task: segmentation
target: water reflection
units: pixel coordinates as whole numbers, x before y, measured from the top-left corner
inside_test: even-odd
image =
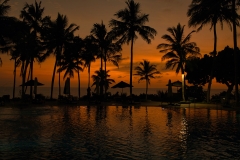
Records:
[[[172,108],[151,107],[143,106],[136,108],[132,106],[73,106],[57,107],[44,106],[42,107],[31,107],[22,109],[2,107],[0,109],[0,126],[2,127],[0,131],[0,154],[7,159],[13,159],[17,158],[22,159],[55,159],[61,157],[69,159],[169,159],[209,159],[237,159],[240,155],[239,151],[240,139],[240,113],[233,111],[211,110],[206,109]]]
[[[186,118],[186,109],[183,108],[182,112],[181,123],[181,128],[179,138],[181,142],[181,147],[184,155],[187,151],[187,147],[188,131],[188,122]]]

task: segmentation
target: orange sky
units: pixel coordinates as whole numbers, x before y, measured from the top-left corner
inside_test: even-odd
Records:
[[[187,25],[188,19],[186,15],[188,7],[192,0],[137,0],[141,6],[140,8],[143,13],[149,14],[149,21],[146,25],[150,26],[157,30],[158,34],[150,45],[139,38],[134,45],[134,68],[141,61],[144,59],[148,60],[152,63],[158,65],[158,70],[162,73],[161,78],[153,79],[152,78],[150,88],[164,88],[170,78],[172,81],[181,80],[181,74],[177,75],[174,70],[165,70],[165,62],[161,62],[162,53],[160,54],[156,47],[159,44],[165,42],[161,37],[162,35],[167,33],[166,29],[169,27],[175,26],[179,23],[186,25],[185,32],[187,35],[193,28],[189,29]],[[110,19],[115,18],[113,15],[119,10],[126,7],[125,0],[67,0],[48,0],[46,1],[42,1],[42,6],[45,7],[45,15],[48,15],[55,19],[58,12],[67,16],[69,20],[69,23],[74,23],[80,26],[80,30],[75,33],[83,38],[91,33],[90,31],[94,23],[101,23],[102,20],[107,27]],[[110,70],[110,75],[116,82],[123,81],[129,82],[129,66],[130,46],[124,44],[122,54],[125,59],[120,63],[118,68],[108,63],[107,69]],[[199,32],[193,34],[192,39],[200,47],[202,55],[213,51],[213,32],[209,30],[211,26],[207,26]],[[52,56],[43,63],[34,65],[34,77],[38,77],[39,81],[45,84],[45,86],[50,86],[54,63]],[[4,64],[0,68],[1,75],[0,80],[1,81],[0,86],[13,86],[13,61],[10,61],[10,56],[5,55],[1,55]],[[218,29],[218,50],[222,50],[226,45],[233,46],[232,37],[232,33],[227,25],[225,25],[222,31],[219,24]],[[21,0],[15,1],[11,0],[7,3],[11,6],[11,10],[8,15],[11,16],[19,17],[20,11],[26,2],[32,4],[35,0]],[[81,75],[81,87],[87,87],[87,69]],[[145,82],[138,83],[138,77],[133,76],[133,87],[145,88]],[[100,68],[99,67],[98,59],[97,62],[92,64],[91,73]],[[75,73],[75,78],[71,79],[72,86],[77,86],[77,76]],[[212,87],[215,88],[227,88],[223,85],[214,83]],[[21,84],[20,74],[18,69],[17,85]],[[55,81],[55,87],[58,83],[58,79],[56,76]]]

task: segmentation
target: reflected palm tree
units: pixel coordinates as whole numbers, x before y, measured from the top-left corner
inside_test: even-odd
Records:
[[[208,24],[212,25],[210,29],[214,28],[213,29],[214,35],[214,48],[212,54],[214,58],[214,61],[212,65],[211,71],[210,80],[208,84],[207,101],[208,103],[210,99],[210,93],[213,76],[213,74],[216,58],[215,58],[217,54],[217,34],[216,27],[218,22],[220,22],[222,28],[223,26],[223,22],[225,22],[231,27],[232,12],[231,9],[228,4],[228,1],[222,0],[215,1],[211,0],[192,0],[192,2],[189,7],[187,14],[188,17],[190,17],[189,22],[188,21],[189,26],[195,26],[193,27],[199,26],[198,31],[202,29],[202,27]]]
[[[179,22],[177,26],[178,27],[171,27],[166,30],[171,34],[166,34],[161,37],[166,40],[169,43],[162,43],[157,46],[157,49],[160,49],[160,53],[166,53],[162,58],[163,61],[168,60],[166,63],[166,69],[172,68],[173,70],[176,66],[176,71],[177,75],[181,70],[182,76],[182,98],[184,102],[185,100],[185,66],[187,59],[201,56],[199,47],[196,46],[198,45],[194,42],[190,42],[191,36],[195,31],[191,31],[185,38],[184,33],[184,27],[186,26],[182,26]]]
[[[143,62],[140,62],[139,67],[138,65],[135,69],[137,73],[133,75],[137,75],[140,76],[138,83],[139,82],[143,80],[146,80],[146,100],[147,100],[148,84],[150,84],[150,78],[155,78],[154,75],[156,74],[160,74],[159,70],[158,72],[156,66],[157,65],[151,64],[150,63],[150,62],[146,60],[143,60]]]
[[[135,3],[134,0],[128,0],[125,2],[127,6],[125,9],[120,10],[116,13],[114,14],[119,20],[112,19],[109,24],[112,29],[111,33],[113,37],[119,38],[118,41],[121,44],[125,43],[129,44],[130,41],[131,43],[130,66],[130,95],[132,98],[132,78],[133,58],[133,47],[134,41],[138,38],[137,33],[141,36],[143,40],[147,42],[149,44],[154,37],[157,33],[156,30],[150,27],[145,25],[145,23],[149,21],[148,16],[150,15],[146,14],[142,14],[140,10],[140,5],[139,3]]]

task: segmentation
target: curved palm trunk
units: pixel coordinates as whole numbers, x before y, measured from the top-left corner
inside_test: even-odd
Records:
[[[210,75],[210,79],[208,85],[207,98],[207,102],[211,101],[210,100],[210,94],[212,82],[212,80],[214,77],[213,78],[213,74],[215,67],[215,62],[216,64],[215,60],[216,62],[217,48],[216,50],[217,46],[217,39],[216,26],[216,22],[214,25],[214,45],[213,58],[213,62]]]
[[[104,83],[105,81],[104,86],[104,91],[105,99],[107,97],[106,93],[107,89],[107,81],[106,70],[107,72],[106,67],[106,53],[105,56],[104,60],[105,66],[105,70]]]
[[[101,74],[100,87],[100,94],[102,97],[103,93],[103,75]],[[101,56],[101,73],[103,69],[103,61]]]
[[[227,87],[228,87],[227,90],[225,98],[226,103],[229,103],[230,101],[230,97],[234,87],[234,83],[230,84],[226,83]]]
[[[51,85],[51,94],[50,99],[52,99],[53,93],[53,89],[55,76],[56,69],[57,63],[57,56],[56,58],[54,68],[53,73]]]
[[[22,94],[21,92],[22,96],[22,99],[24,99],[25,95],[25,88],[23,87],[25,87],[24,83],[25,85],[26,75],[26,74],[28,66],[28,62],[27,61],[23,61],[22,64],[21,73],[22,71]]]
[[[234,16],[232,21],[233,27],[233,34],[234,50],[234,56],[235,72],[234,84],[235,86],[235,94],[236,106],[238,106],[239,100],[238,85],[238,63],[237,48],[237,37],[236,22],[235,23],[236,18],[234,12],[235,14],[235,0],[232,0],[232,10],[233,16]]]
[[[80,74],[78,69],[78,96],[80,100]]]
[[[132,38],[134,38],[132,35],[131,44],[131,52],[130,65],[130,93],[131,103],[132,101],[132,74],[133,60],[133,45],[134,39]]]
[[[146,78],[146,97],[145,97],[147,101],[147,99],[148,87],[148,80]]]
[[[13,89],[13,100],[15,97],[15,91],[16,77],[16,57],[14,60],[14,76]]]

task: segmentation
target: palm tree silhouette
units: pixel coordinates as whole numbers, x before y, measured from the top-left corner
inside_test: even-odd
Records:
[[[166,30],[170,33],[170,35],[166,34],[161,37],[166,40],[169,43],[162,43],[157,46],[157,49],[160,49],[160,53],[166,53],[162,58],[163,61],[169,59],[166,63],[166,69],[172,68],[173,70],[176,66],[176,73],[178,74],[180,70],[182,74],[182,97],[184,102],[185,100],[185,77],[184,79],[185,73],[185,64],[187,59],[192,56],[202,56],[199,52],[200,50],[195,42],[190,42],[191,36],[195,31],[191,31],[185,38],[184,33],[184,27],[186,26],[182,26],[180,25],[182,24],[178,23],[177,27],[171,27]]]
[[[22,22],[17,24],[19,24],[19,32],[14,39],[14,43],[11,47],[11,53],[12,59],[16,59],[18,61],[17,63],[21,64],[21,70],[20,70],[22,78],[22,98],[24,98],[25,91],[26,89],[24,85],[26,79],[27,72],[29,69],[28,80],[31,74],[31,62],[34,60],[38,61],[39,63],[44,61],[45,59],[41,57],[44,55],[44,51],[45,49],[42,45],[41,41],[37,35],[32,32],[31,31],[30,27],[24,22]],[[33,54],[33,53],[37,53],[38,54]]]
[[[49,17],[43,17],[44,10],[45,9],[41,7],[41,0],[38,4],[35,0],[35,3],[30,5],[27,2],[21,12],[20,17],[23,21],[25,23],[29,26],[30,34],[31,32],[32,36],[36,36],[36,40],[40,38],[39,34],[40,35],[44,23],[43,23],[45,19],[49,19]],[[41,50],[36,49],[31,53],[30,62],[30,80],[33,80],[33,68],[34,58],[39,56],[37,55],[41,54]],[[32,86],[30,86],[30,95],[32,98]]]
[[[231,6],[233,18],[232,18],[233,34],[234,51],[234,60],[235,68],[234,66],[235,72],[234,71],[235,75],[234,83],[235,87],[235,96],[236,106],[238,105],[239,101],[238,83],[238,69],[237,65],[238,67],[237,54],[237,31],[236,26],[238,25],[239,27],[239,22],[235,21],[238,20],[239,20],[239,16],[236,11],[237,10],[235,5],[240,5],[240,1],[238,0],[232,0],[231,2]],[[236,3],[237,1],[237,4]]]
[[[17,29],[19,21],[14,17],[11,17],[7,16],[7,14],[11,7],[6,3],[10,0],[4,0],[4,1],[0,0],[0,35],[0,53],[6,53],[10,51],[13,43],[13,40],[15,40],[17,33],[19,28]],[[2,64],[2,60],[1,58],[0,64]],[[1,2],[2,1],[2,4]]]
[[[136,33],[138,33],[142,38],[144,40],[149,44],[154,37],[157,33],[156,30],[150,27],[145,25],[145,23],[149,21],[148,16],[150,15],[146,14],[142,14],[140,10],[140,5],[139,3],[135,3],[134,0],[127,0],[126,2],[127,8],[120,10],[116,13],[115,12],[114,16],[121,20],[116,20],[114,19],[110,20],[110,24],[109,24],[112,29],[111,34],[115,37],[120,37],[118,41],[121,44],[125,43],[129,44],[130,41],[131,43],[130,70],[130,95],[132,98],[132,78],[133,58],[133,44],[134,42],[138,37]]]
[[[49,22],[49,27],[45,29],[44,36],[44,40],[46,44],[46,46],[48,50],[48,54],[49,56],[52,52],[55,56],[55,61],[52,79],[51,86],[51,94],[50,98],[52,99],[53,94],[53,90],[55,75],[57,65],[60,61],[61,60],[61,56],[63,53],[65,49],[66,44],[71,42],[73,41],[74,33],[75,31],[79,29],[80,28],[76,25],[72,23],[73,24],[68,25],[68,20],[66,16],[58,13],[57,19],[54,21]],[[61,95],[60,76],[60,71],[59,74],[59,95]]]
[[[93,80],[93,82],[92,86],[96,86],[94,90],[95,92],[97,89],[97,84],[99,80],[101,82],[102,80],[104,85],[105,83],[106,89],[107,91],[110,85],[111,84],[116,82],[114,80],[109,78],[111,76],[108,74],[110,71],[111,70],[106,71],[106,72],[100,68],[101,69],[97,70],[94,72],[95,74],[91,76]]]
[[[102,21],[102,23],[101,24],[95,23],[93,29],[92,27],[91,33],[92,35],[95,39],[96,44],[99,46],[99,53],[96,57],[101,59],[101,70],[103,70],[103,60],[105,65],[105,67],[104,69],[106,73],[106,62],[109,61],[113,63],[114,65],[118,66],[118,63],[121,59],[121,54],[119,53],[121,50],[121,45],[118,43],[113,43],[113,37],[111,36],[110,35]],[[100,83],[100,95],[104,94],[103,93],[103,86],[105,86],[104,89],[105,95],[106,93],[106,87],[105,85]]]
[[[158,69],[156,68],[157,66],[153,64],[150,64],[150,62],[146,60],[143,60],[143,62],[141,62],[140,61],[139,66],[138,65],[135,69],[137,73],[133,75],[137,75],[140,76],[138,83],[139,82],[143,80],[146,80],[146,100],[147,100],[148,84],[150,85],[150,80],[151,78],[155,78],[154,75],[156,74],[160,74],[160,72],[156,70]]]
[[[81,53],[80,55],[81,45],[82,41],[81,40],[79,37],[75,37],[73,41],[73,43],[70,43],[65,46],[65,49],[62,56],[61,57],[61,61],[59,62],[59,66],[60,66],[57,71],[58,72],[66,71],[65,72],[63,77],[64,79],[67,77],[71,78],[74,77],[74,70],[78,75],[78,96],[80,100],[80,71],[84,71],[83,70],[81,66],[83,63],[81,59]]]
[[[192,2],[189,7],[189,9],[186,16],[190,17],[188,24],[190,26],[195,26],[193,27],[199,26],[198,31],[202,29],[202,27],[208,24],[212,25],[210,29],[214,28],[213,29],[214,33],[214,48],[212,53],[213,57],[216,57],[217,53],[217,37],[216,26],[219,21],[221,25],[222,28],[223,26],[223,22],[226,22],[231,28],[231,24],[232,14],[231,9],[228,4],[228,1],[222,0],[214,1],[216,0],[192,0]],[[216,58],[214,58],[214,62],[213,62],[211,71],[210,80],[208,84],[207,101],[208,103],[210,99],[210,93],[213,76],[213,74]]]
[[[95,62],[97,54],[98,54],[98,47],[95,43],[94,37],[90,36],[88,36],[83,40],[84,46],[82,50],[81,57],[84,62],[84,68],[87,67],[88,69],[88,88],[90,88],[90,73],[91,63],[94,62]]]

